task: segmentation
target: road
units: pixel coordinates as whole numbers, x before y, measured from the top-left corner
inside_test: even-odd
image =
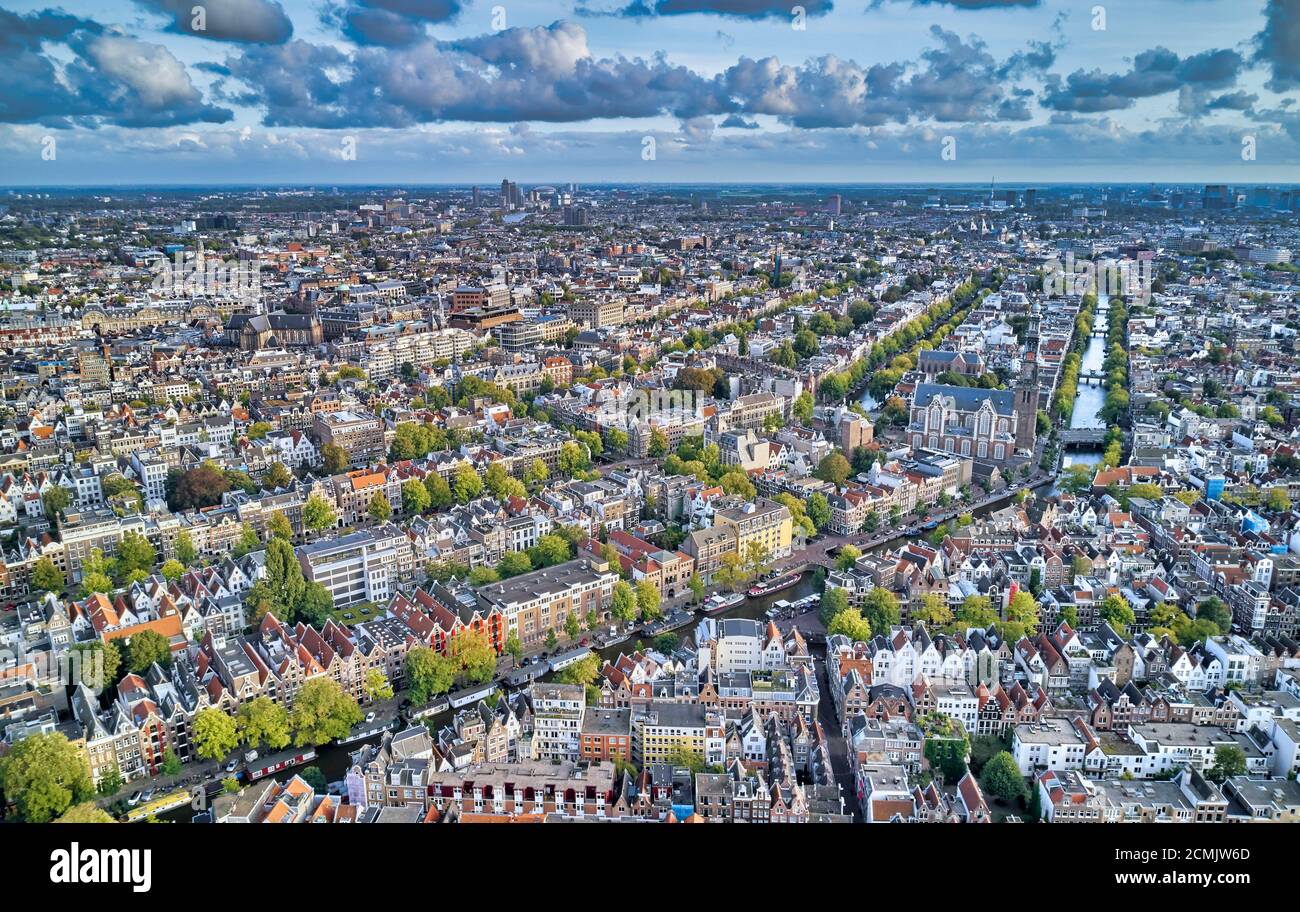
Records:
[[[853,815],[853,822],[859,823],[863,820],[857,797],[855,785],[848,754],[848,745],[836,716],[830,694],[830,687],[824,658],[814,656],[814,666],[817,672],[820,697],[818,712],[818,720],[825,734],[836,781],[840,787],[846,810]]]
[[[834,563],[829,552],[850,543],[865,553],[887,545],[902,538],[916,536],[922,532],[919,516],[904,526],[879,530],[873,533],[856,533],[848,535],[828,535],[820,536],[804,548],[794,551],[788,556],[772,563],[773,570],[780,571],[805,564],[818,564],[829,567]],[[946,510],[927,514],[930,519],[942,524],[965,513],[973,513],[1012,499],[1019,490],[1037,488],[1052,481],[1054,476],[1040,471],[1032,475],[1028,481],[1011,485],[1002,491],[989,494],[969,503],[959,503]]]

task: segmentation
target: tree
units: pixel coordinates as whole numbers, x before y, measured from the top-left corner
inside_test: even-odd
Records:
[[[1246,757],[1242,749],[1236,745],[1219,745],[1215,750],[1213,766],[1207,771],[1209,778],[1216,782],[1222,782],[1229,778],[1246,775],[1247,763]]]
[[[123,656],[116,641],[107,641],[93,640],[88,642],[77,644],[71,647],[70,654],[74,663],[71,667],[78,672],[77,679],[96,693],[117,682]]]
[[[402,504],[403,510],[409,517],[421,514],[428,510],[432,501],[431,495],[423,483],[417,479],[409,479],[401,486]]]
[[[182,763],[180,759],[171,748],[167,748],[164,752],[162,763],[160,767],[160,772],[166,776],[175,776],[179,775],[182,769]]]
[[[558,638],[553,627],[547,630],[544,640],[544,646],[547,651],[553,651],[558,646]]]
[[[523,654],[523,647],[517,633],[512,630],[508,636],[505,645],[505,650],[513,659],[517,666]]]
[[[610,428],[605,431],[605,445],[608,450],[620,453],[626,453],[629,442],[629,438],[627,433],[617,428]]]
[[[220,709],[210,707],[199,710],[196,714],[192,725],[193,739],[197,756],[206,760],[219,760],[227,756],[238,747],[239,739],[235,720]]]
[[[530,572],[534,567],[528,555],[523,552],[514,551],[506,553],[496,567],[499,578],[504,579]]]
[[[691,603],[698,604],[703,600],[705,588],[703,581],[697,572],[693,572],[691,576],[688,580],[688,587],[691,593]]]
[[[631,585],[625,581],[619,580],[614,586],[611,599],[611,613],[614,618],[622,622],[632,621],[637,615],[638,607],[635,591]]]
[[[301,621],[318,628],[324,625],[334,607],[333,598],[329,590],[325,588],[323,584],[316,582],[310,582],[305,584],[303,591],[292,617],[293,621]]]
[[[81,592],[83,599],[97,593],[107,593],[112,591],[113,585],[110,572],[113,567],[100,548],[92,548],[89,554],[82,564],[82,577]]]
[[[746,473],[741,468],[736,468],[725,473],[719,480],[719,484],[727,494],[740,497],[745,500],[753,500],[757,493],[756,489]]]
[[[668,441],[666,436],[661,429],[654,427],[651,431],[650,437],[647,449],[647,453],[650,457],[657,458],[664,456],[668,450]]]
[[[331,678],[315,677],[305,683],[294,699],[293,708],[289,715],[289,722],[296,746],[318,745],[346,736],[356,724],[362,721],[363,715],[355,699],[344,692],[339,684]]]
[[[273,514],[268,521],[267,526],[267,530],[270,536],[275,538],[279,538],[286,541],[290,541],[293,536],[293,528],[287,517],[282,513],[277,512]]]
[[[152,571],[157,558],[156,548],[145,537],[134,531],[127,531],[119,543],[117,558],[119,573],[125,576],[137,570],[147,573]]]
[[[291,620],[302,599],[306,585],[301,568],[292,546],[289,542],[277,538],[270,541],[266,550],[265,571],[264,581],[269,589],[279,616],[283,620]]]
[[[471,585],[478,587],[499,581],[501,577],[499,573],[496,569],[489,567],[482,566],[474,568],[469,574],[468,580]]]
[[[416,646],[409,650],[405,662],[405,675],[409,697],[413,703],[418,705],[428,702],[432,697],[449,692],[455,682],[455,669],[450,661],[424,646]]]
[[[319,495],[312,494],[303,506],[303,524],[309,530],[317,533],[334,526],[337,521],[337,517],[331,504]]]
[[[79,824],[113,824],[117,821],[107,812],[92,802],[86,802],[69,808],[64,814],[53,821],[53,823],[60,824],[70,823]]]
[[[872,631],[869,622],[862,618],[860,611],[854,608],[845,608],[833,616],[827,628],[828,635],[844,635],[854,642],[864,642],[870,639]]]
[[[473,629],[465,629],[451,638],[449,646],[449,657],[462,678],[470,684],[484,683],[491,680],[496,667],[496,655],[485,631]]]
[[[569,542],[562,536],[555,534],[547,534],[540,537],[538,542],[528,553],[533,565],[539,568],[553,566],[568,561],[571,555]]]
[[[72,494],[68,489],[59,485],[52,485],[42,496],[42,501],[46,517],[57,522],[58,515],[72,503]]]
[[[864,600],[862,608],[862,615],[870,623],[872,630],[883,633],[889,630],[900,622],[901,614],[900,608],[897,596],[890,590],[875,586],[868,594]]]
[[[288,713],[283,707],[266,696],[261,696],[244,703],[238,708],[237,721],[238,738],[251,749],[263,745],[273,750],[278,750],[287,746],[290,740],[290,729]]]
[[[263,478],[263,482],[267,487],[272,489],[287,488],[293,484],[294,479],[292,474],[281,462],[274,462]]]
[[[847,594],[842,588],[828,586],[824,591],[821,598],[819,608],[819,615],[824,623],[828,625],[839,614],[849,609],[849,604]]]
[[[845,570],[851,568],[862,555],[861,550],[852,544],[845,544],[840,548],[835,560],[836,569]]]
[[[678,636],[670,631],[667,631],[655,637],[653,643],[656,650],[666,654],[670,654],[676,649],[679,644],[679,640]]]
[[[327,443],[322,447],[321,452],[325,472],[332,475],[346,471],[350,464],[350,459],[347,451],[337,444]]]
[[[374,668],[367,672],[363,686],[363,693],[370,702],[390,700],[394,694],[393,687],[385,674],[380,669]]]
[[[815,492],[809,497],[806,508],[807,515],[812,522],[815,529],[819,531],[829,524],[832,516],[829,504],[825,495],[820,492]]]
[[[115,764],[106,771],[101,773],[100,780],[96,787],[96,793],[102,797],[111,797],[115,795],[121,790],[125,783],[117,766]]]
[[[262,543],[255,530],[249,524],[242,524],[241,533],[233,548],[232,554],[237,558],[241,558],[252,552],[260,550]]]
[[[1021,590],[1012,597],[1006,609],[1006,620],[1013,624],[1021,625],[1026,634],[1031,635],[1037,631],[1040,623],[1040,606],[1029,591]]]
[[[391,517],[393,512],[392,507],[387,498],[382,492],[378,492],[371,499],[367,509],[367,514],[374,520],[379,523],[386,523]]]
[[[658,588],[648,580],[642,580],[636,586],[636,596],[640,615],[643,620],[652,620],[662,617],[660,609],[660,594]]]
[[[161,575],[169,582],[174,582],[180,578],[185,572],[185,567],[180,561],[173,559],[169,559],[163,563],[160,569]]]
[[[920,621],[931,627],[940,628],[950,625],[953,621],[953,613],[942,594],[930,593],[922,597],[921,605],[911,612],[911,616],[914,621]]]
[[[562,670],[558,676],[559,681],[566,684],[587,685],[596,680],[600,670],[601,661],[598,655],[592,653]]]
[[[1090,489],[1093,477],[1093,468],[1087,464],[1078,463],[1068,466],[1062,475],[1059,484],[1062,489],[1072,494],[1080,494]]]
[[[450,507],[455,501],[450,485],[446,479],[435,473],[429,473],[424,480],[424,485],[429,495],[429,509],[440,510]]]
[[[924,755],[933,770],[937,770],[950,785],[958,782],[967,771],[966,760],[969,750],[969,737],[964,727],[952,717],[943,712],[928,712],[918,718],[918,724],[924,734]]]
[[[1216,597],[1211,597],[1198,604],[1195,618],[1212,621],[1222,633],[1231,630],[1232,620],[1231,611],[1223,601]]]
[[[1136,618],[1133,610],[1124,598],[1118,595],[1109,595],[1104,600],[1099,610],[1100,616],[1111,625],[1116,632],[1122,635],[1126,633],[1128,628],[1135,623]]]
[[[30,584],[32,589],[39,592],[61,592],[65,585],[65,578],[63,572],[56,566],[51,557],[47,555],[41,557],[32,568],[30,579]]]
[[[576,640],[581,632],[581,625],[576,612],[571,612],[566,616],[564,627],[566,635],[570,641]]]
[[[796,399],[793,405],[793,414],[803,425],[810,425],[812,421],[814,410],[814,401],[812,395],[808,392],[804,390]]]
[[[85,759],[76,747],[61,733],[39,733],[19,740],[0,761],[0,786],[7,800],[15,805],[19,819],[31,823],[45,823],[61,815],[74,805],[87,801],[93,796],[94,790]]]
[[[1026,790],[1025,782],[1012,755],[1006,751],[999,751],[984,766],[980,781],[982,787],[986,793],[1006,801],[1024,798]]]
[[[213,461],[206,461],[200,465],[186,471],[174,469],[168,473],[166,481],[166,497],[169,507],[176,512],[201,508],[220,504],[223,495],[230,490],[230,482],[224,472]]]
[[[175,543],[175,551],[177,560],[187,567],[191,566],[197,558],[198,554],[197,550],[189,533],[185,531],[181,531],[177,536]]]
[[[977,774],[980,774],[990,759],[1000,751],[1005,750],[1010,746],[1009,734],[1001,737],[993,735],[978,735],[971,738],[970,753],[969,761],[971,770]]]
[[[133,672],[143,674],[155,663],[168,668],[171,663],[171,650],[167,638],[152,630],[145,630],[131,636],[128,645],[128,665]]]
[[[549,471],[545,463],[540,459],[533,459],[525,473],[524,480],[526,485],[531,489],[537,489],[549,476]],[[623,441],[622,449],[626,450],[626,434],[622,433]]]
[[[321,794],[326,792],[328,785],[325,775],[318,766],[313,765],[305,768],[298,774],[316,794]]]
[[[480,496],[483,489],[483,481],[472,465],[467,462],[462,464],[454,471],[452,488],[458,501],[463,504],[468,503]]]
[[[842,486],[851,473],[852,469],[847,459],[840,452],[833,452],[821,460],[814,474],[819,478],[833,484],[837,487]]]

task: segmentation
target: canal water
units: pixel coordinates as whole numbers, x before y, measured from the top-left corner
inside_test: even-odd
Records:
[[[1105,392],[1102,386],[1084,382],[1081,378],[1079,382],[1070,424],[1071,429],[1106,427],[1099,413],[1104,405]],[[1081,373],[1101,372],[1106,354],[1106,339],[1095,335],[1090,338],[1082,360]],[[1061,467],[1077,464],[1095,465],[1101,461],[1102,449],[1065,450]],[[1093,328],[1104,332],[1108,327],[1108,295],[1099,295]]]
[[[766,613],[776,601],[783,599],[792,602],[815,592],[815,574],[809,572],[794,586],[780,592],[757,598],[749,598],[728,610],[712,615],[697,614],[690,623],[673,631],[683,643],[692,637],[699,622],[703,617],[722,618],[746,618],[766,620]],[[350,764],[350,755],[364,744],[377,742],[382,735],[344,745],[327,744],[317,748],[317,759],[306,766],[318,767],[328,783],[343,779]],[[621,653],[629,654],[635,651],[639,637],[635,636],[623,642],[594,650],[603,660],[613,661]],[[159,820],[172,822],[188,822],[194,812],[187,806],[157,815]],[[425,719],[435,731],[450,723],[458,710],[450,709]],[[286,781],[306,767],[296,767],[271,776],[278,781]],[[540,680],[550,680],[554,675],[546,675]],[[650,638],[643,638],[648,646]]]

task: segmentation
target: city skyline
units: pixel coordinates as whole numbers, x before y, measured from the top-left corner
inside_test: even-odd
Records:
[[[8,38],[1,46],[0,164],[11,186],[490,183],[506,173],[523,182],[720,183],[718,175],[744,173],[735,183],[983,183],[993,176],[1035,183],[1184,182],[1276,183],[1289,177],[1300,157],[1298,0],[1157,0],[1141,4],[1080,5],[1054,0],[935,0],[789,4],[754,0],[614,4],[352,1],[322,8],[295,0],[213,0],[201,7],[169,0],[104,3],[7,3],[0,11]]]

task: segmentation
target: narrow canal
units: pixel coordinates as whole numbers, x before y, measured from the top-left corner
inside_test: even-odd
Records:
[[[815,574],[806,572],[795,586],[777,593],[757,598],[750,598],[725,611],[709,616],[715,618],[748,618],[766,620],[766,613],[777,600],[795,601],[815,591]],[[381,736],[343,745],[329,744],[317,748],[317,759],[308,765],[319,768],[328,783],[343,779],[350,764],[350,756],[364,744],[377,742]],[[615,660],[620,653],[635,652],[639,638],[634,636],[627,641],[594,650],[604,660]],[[435,732],[450,723],[458,710],[449,709],[424,720]],[[160,820],[176,822],[188,822],[194,813],[189,807],[183,807],[157,815]],[[673,631],[682,642],[693,637],[697,624],[705,615],[697,614],[691,622]],[[285,781],[306,767],[295,767],[274,775],[274,780]],[[549,680],[554,676],[547,674],[541,680]],[[646,646],[650,638],[645,638]]]
[[[1103,428],[1105,424],[1100,415],[1105,399],[1105,391],[1099,384],[1087,382],[1080,379],[1070,424],[1071,429],[1086,428]],[[1106,338],[1094,334],[1090,339],[1082,360],[1081,374],[1090,373],[1101,373],[1106,354]],[[1063,456],[1062,467],[1077,464],[1097,465],[1102,457],[1102,449],[1067,449]],[[1108,295],[1099,295],[1093,326],[1094,331],[1099,330],[1104,333],[1108,327]]]

